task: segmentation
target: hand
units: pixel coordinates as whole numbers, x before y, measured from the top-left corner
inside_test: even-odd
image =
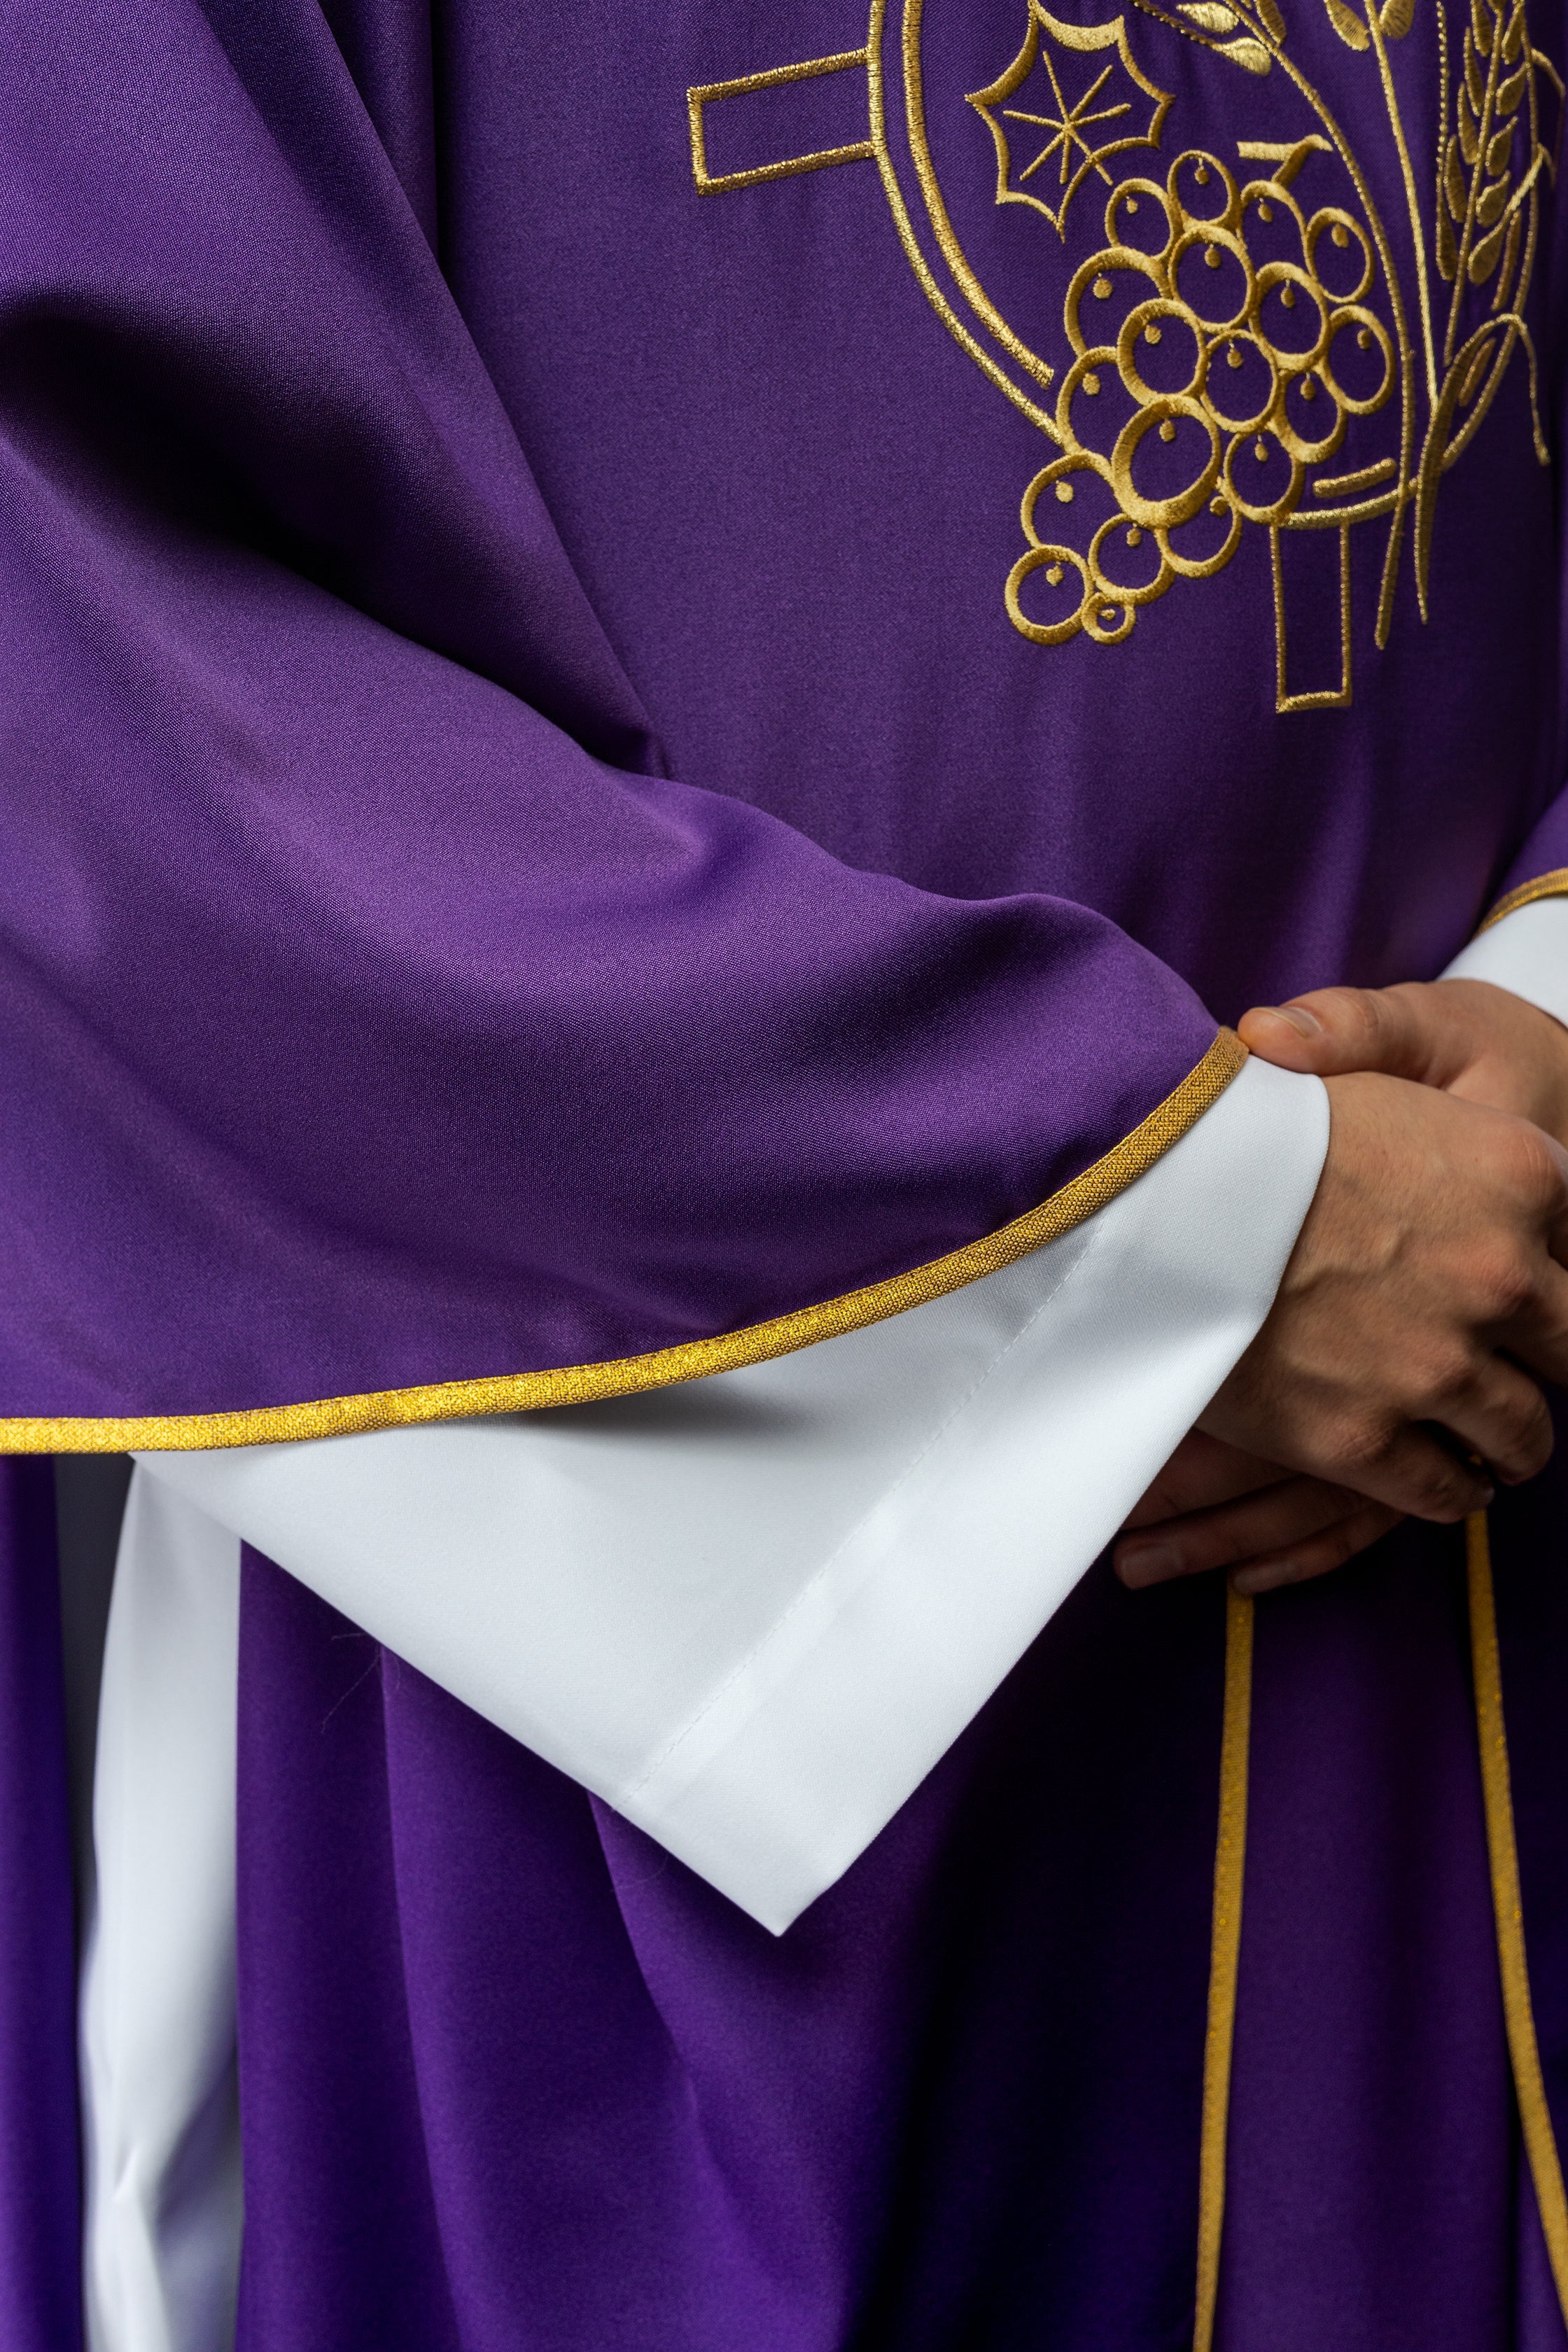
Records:
[[[1372,992],[1341,988],[1315,992],[1281,1008],[1255,1007],[1239,1024],[1245,1040],[1262,1059],[1326,1077],[1368,1069],[1412,1080],[1527,1119],[1568,1144],[1568,1030],[1506,990],[1484,982],[1458,981]],[[1327,1572],[1386,1532],[1404,1515],[1326,1479],[1300,1476],[1198,1430],[1189,1433],[1129,1518],[1113,1557],[1118,1575],[1133,1588],[1218,1568],[1231,1568],[1237,1590],[1252,1593]]]
[[[1327,1573],[1396,1525],[1402,1514],[1326,1481],[1294,1475],[1196,1429],[1184,1438],[1127,1520],[1113,1553],[1114,1570],[1131,1590],[1217,1569],[1232,1570],[1235,1589],[1248,1595]]]
[[[1568,1145],[1568,1029],[1524,1000],[1487,982],[1455,980],[1370,991],[1335,987],[1310,992],[1280,1008],[1255,1007],[1242,1018],[1239,1034],[1254,1053],[1286,1068],[1328,1077],[1354,1071],[1373,1071],[1421,1083],[1531,1121],[1561,1144]]]
[[[1342,1486],[1390,1510],[1453,1522],[1490,1500],[1491,1473],[1512,1484],[1535,1474],[1551,1454],[1551,1425],[1542,1394],[1520,1364],[1552,1380],[1568,1378],[1568,1277],[1551,1252],[1568,1250],[1568,1153],[1527,1119],[1378,1072],[1329,1077],[1332,1132],[1323,1174],[1268,1318],[1198,1423],[1201,1429],[1259,1458]]]

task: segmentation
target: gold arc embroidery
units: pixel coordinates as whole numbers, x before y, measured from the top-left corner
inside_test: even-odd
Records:
[[[1060,438],[1050,415],[1015,384],[1009,376],[958,317],[935,278],[917,240],[889,149],[886,121],[886,100],[881,50],[887,0],[872,0],[870,35],[867,47],[872,137],[879,173],[900,241],[919,285],[948,331],[999,391],[1053,441]],[[1030,372],[1037,374],[1041,362],[1036,361]]]
[[[1005,351],[1043,385],[1052,382],[1056,371],[1016,333],[984,291],[971,268],[953,230],[931,161],[925,131],[921,44],[923,0],[905,0],[901,50],[906,100],[906,126],[919,185],[942,257],[967,301]],[[1051,438],[1061,441],[1060,431],[1052,429]]]
[[[1541,899],[1568,896],[1568,867],[1545,872],[1511,890],[1493,905],[1478,926],[1475,937],[1479,935],[1521,908]]]
[[[1425,229],[1413,167],[1388,58],[1381,12],[1375,0],[1365,0],[1365,18],[1379,71],[1380,82],[1405,187],[1415,261],[1418,310],[1421,320],[1429,401],[1434,412],[1439,399],[1431,320],[1431,307],[1426,252]]]
[[[699,193],[716,194],[843,163],[874,158],[874,148],[869,139],[729,173],[710,175],[707,165],[704,109],[708,105],[775,87],[844,71],[865,68],[868,61],[865,47],[748,75],[729,81],[692,87],[687,91],[693,178]]]
[[[1246,1854],[1254,1622],[1254,1601],[1227,1590],[1218,1822],[1215,1852],[1199,2167],[1199,2213],[1194,2352],[1212,2352],[1225,2203],[1230,2089],[1237,2003]]]
[[[1472,1515],[1466,1522],[1467,1575],[1474,1683],[1485,1819],[1506,2029],[1523,2138],[1559,2303],[1568,2319],[1568,2198],[1546,2093],[1532,2010],[1513,1811],[1488,1523],[1484,1513]]]
[[[102,1417],[24,1416],[0,1420],[0,1453],[201,1450],[311,1439],[453,1418],[547,1409],[630,1395],[778,1358],[946,1296],[1033,1253],[1093,1215],[1154,1164],[1218,1098],[1244,1065],[1247,1051],[1232,1031],[1222,1028],[1200,1061],[1165,1098],[1101,1158],[1032,1210],[993,1233],[904,1274],[741,1329],[626,1358],[543,1370],[468,1379],[283,1405],[202,1413]]]

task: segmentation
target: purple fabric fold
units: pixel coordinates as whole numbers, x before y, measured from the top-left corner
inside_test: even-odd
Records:
[[[0,1415],[182,1412],[241,1407],[614,1357],[732,1328],[906,1269],[1004,1223],[1080,1171],[1163,1099],[1208,1048],[1215,1025],[1188,986],[1103,915],[1006,882],[977,902],[856,868],[744,798],[662,780],[640,709],[566,559],[520,446],[322,18],[299,0],[255,10],[149,0],[126,42],[81,40],[21,11],[9,23],[0,140],[13,226],[0,267],[0,576],[10,689],[0,949],[6,1084]]]
[[[959,2341],[1016,2352],[1178,2352],[1190,2335],[1224,1601],[1214,1589],[1175,1586],[1146,1603],[1095,1575],[888,1831],[783,1939],[769,1936],[637,1831],[350,1626],[275,1567],[246,1554],[239,1772],[240,2080],[247,2196],[241,2352],[325,2352],[372,2340],[385,2352],[510,2352],[631,2344],[658,2352],[941,2352]]]
[[[882,1838],[782,1939],[771,1938],[637,1832],[353,1629],[268,1562],[247,1554],[242,1635],[240,2044],[248,2210],[242,2352],[321,2352],[370,2333],[391,2352],[629,2341],[671,2352],[942,2352],[959,2342],[997,2352],[1190,2352],[1218,1741],[1223,1596],[1205,1583],[1133,1597],[1097,1570]],[[1504,2032],[1469,1674],[1462,1546],[1455,1531],[1407,1527],[1340,1576],[1258,1610],[1246,1891],[1216,2352],[1561,2352],[1564,2337],[1521,2138]],[[1538,2015],[1550,2071],[1563,1971],[1547,1906],[1536,1903]],[[1521,1815],[1528,1902],[1546,1855],[1528,1806]],[[1561,1775],[1530,1780],[1549,1811]]]
[[[1179,582],[1119,645],[1028,643],[1003,609],[1024,490],[1049,450],[936,320],[868,161],[704,198],[692,186],[687,89],[851,48],[867,19],[820,0],[521,9],[491,0],[138,0],[98,11],[12,1],[0,16],[0,625],[6,683],[0,908],[0,1415],[199,1412],[582,1361],[723,1330],[919,1264],[1032,1206],[1145,1116],[1249,1000],[1440,971],[1505,878],[1568,860],[1562,804],[1560,492],[1536,464],[1522,354],[1442,487],[1424,624],[1405,544],[1385,646],[1373,644],[1382,542],[1350,532],[1351,706],[1278,713],[1272,552],[1260,528],[1212,580]],[[624,2342],[656,2352],[1179,2352],[1189,2343],[1220,1661],[1216,1594],[1126,1595],[1093,1576],[881,1840],[777,1943],[536,1761],[255,1559],[247,1562],[240,1748],[240,2034],[248,2218],[241,2327],[245,2352],[571,2352]],[[1501,2049],[1452,1540],[1411,1530],[1336,1584],[1260,1611],[1254,1831],[1238,2034],[1222,2352],[1558,2352]],[[19,2352],[75,2352],[68,1931],[42,1486],[16,1474],[6,1742],[16,2002],[2,2007],[0,2259]],[[924,62],[941,184],[996,287],[1059,343],[1063,283],[1099,235],[1090,172],[1069,230],[996,202],[996,150],[972,101],[1039,20],[1015,0],[928,1]],[[1543,2063],[1560,2112],[1566,2059],[1555,1657],[1562,1499],[1543,1486],[1517,1569],[1501,1512],[1500,1598]],[[1121,26],[1192,151],[1298,140],[1299,85],[1146,8]],[[1407,205],[1377,63],[1297,0],[1287,55],[1331,91],[1363,183],[1316,135],[1293,184],[1303,208],[1374,199],[1402,254]],[[1439,79],[1436,14],[1419,11],[1388,64],[1429,184]],[[1338,573],[1289,571],[1292,660],[1337,679]],[[1537,345],[1548,436],[1562,420],[1561,244],[1543,181]],[[1346,467],[1399,446],[1394,406],[1354,425]],[[1531,37],[1561,62],[1562,8],[1540,5]]]
[[[51,1463],[0,1458],[0,2346],[4,2352],[80,2352],[81,2332],[75,1975],[76,1968],[53,1475]]]
[[[1249,1814],[1217,2352],[1505,2352],[1515,2344],[1517,2124],[1503,2021],[1469,1665],[1462,1530],[1406,1527],[1338,1576],[1260,1601],[1257,1613]]]

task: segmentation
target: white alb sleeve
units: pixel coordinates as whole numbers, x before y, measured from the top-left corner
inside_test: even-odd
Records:
[[[133,1476],[119,1550],[103,1670],[93,1795],[97,1899],[85,1944],[80,1989],[80,2077],[84,2147],[83,2278],[88,2352],[219,2352],[234,2344],[242,2204],[236,2062],[235,1783],[239,1543],[163,1483]]]
[[[1486,981],[1511,991],[1568,1026],[1568,897],[1543,898],[1520,908],[1481,933],[1447,968],[1442,977]]]
[[[256,1449],[142,1456],[145,1468],[258,1548],[405,1659],[614,1806],[768,1927],[780,1933],[876,1836],[1006,1675],[1110,1538],[1262,1323],[1316,1185],[1328,1139],[1322,1086],[1253,1060],[1186,1135],[1104,1210],[1027,1259],[946,1297],[795,1354],[652,1394],[576,1408]]]

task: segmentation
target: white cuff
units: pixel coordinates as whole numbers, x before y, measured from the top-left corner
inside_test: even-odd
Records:
[[[1196,1417],[1262,1322],[1316,1185],[1329,1134],[1323,1087],[1254,1059],[1181,1141],[1092,1220],[1009,1269],[904,1315],[777,1360],[653,1394],[572,1409],[228,1453],[144,1454],[142,1463],[459,1698],[604,1798],[767,1927],[780,1933],[876,1836],[1021,1656]]]
[[[1510,913],[1475,939],[1447,968],[1441,977],[1487,981],[1512,992],[1568,1026],[1568,897],[1552,897],[1534,900]]]
[[[119,1550],[102,1677],[94,1788],[97,1908],[86,1946],[80,1999],[80,2070],[85,2150],[84,2286],[88,2352],[204,2352],[233,2342],[242,2205],[235,2054],[235,1832],[236,1659],[239,1585],[237,1540],[163,1484],[133,1477]]]

